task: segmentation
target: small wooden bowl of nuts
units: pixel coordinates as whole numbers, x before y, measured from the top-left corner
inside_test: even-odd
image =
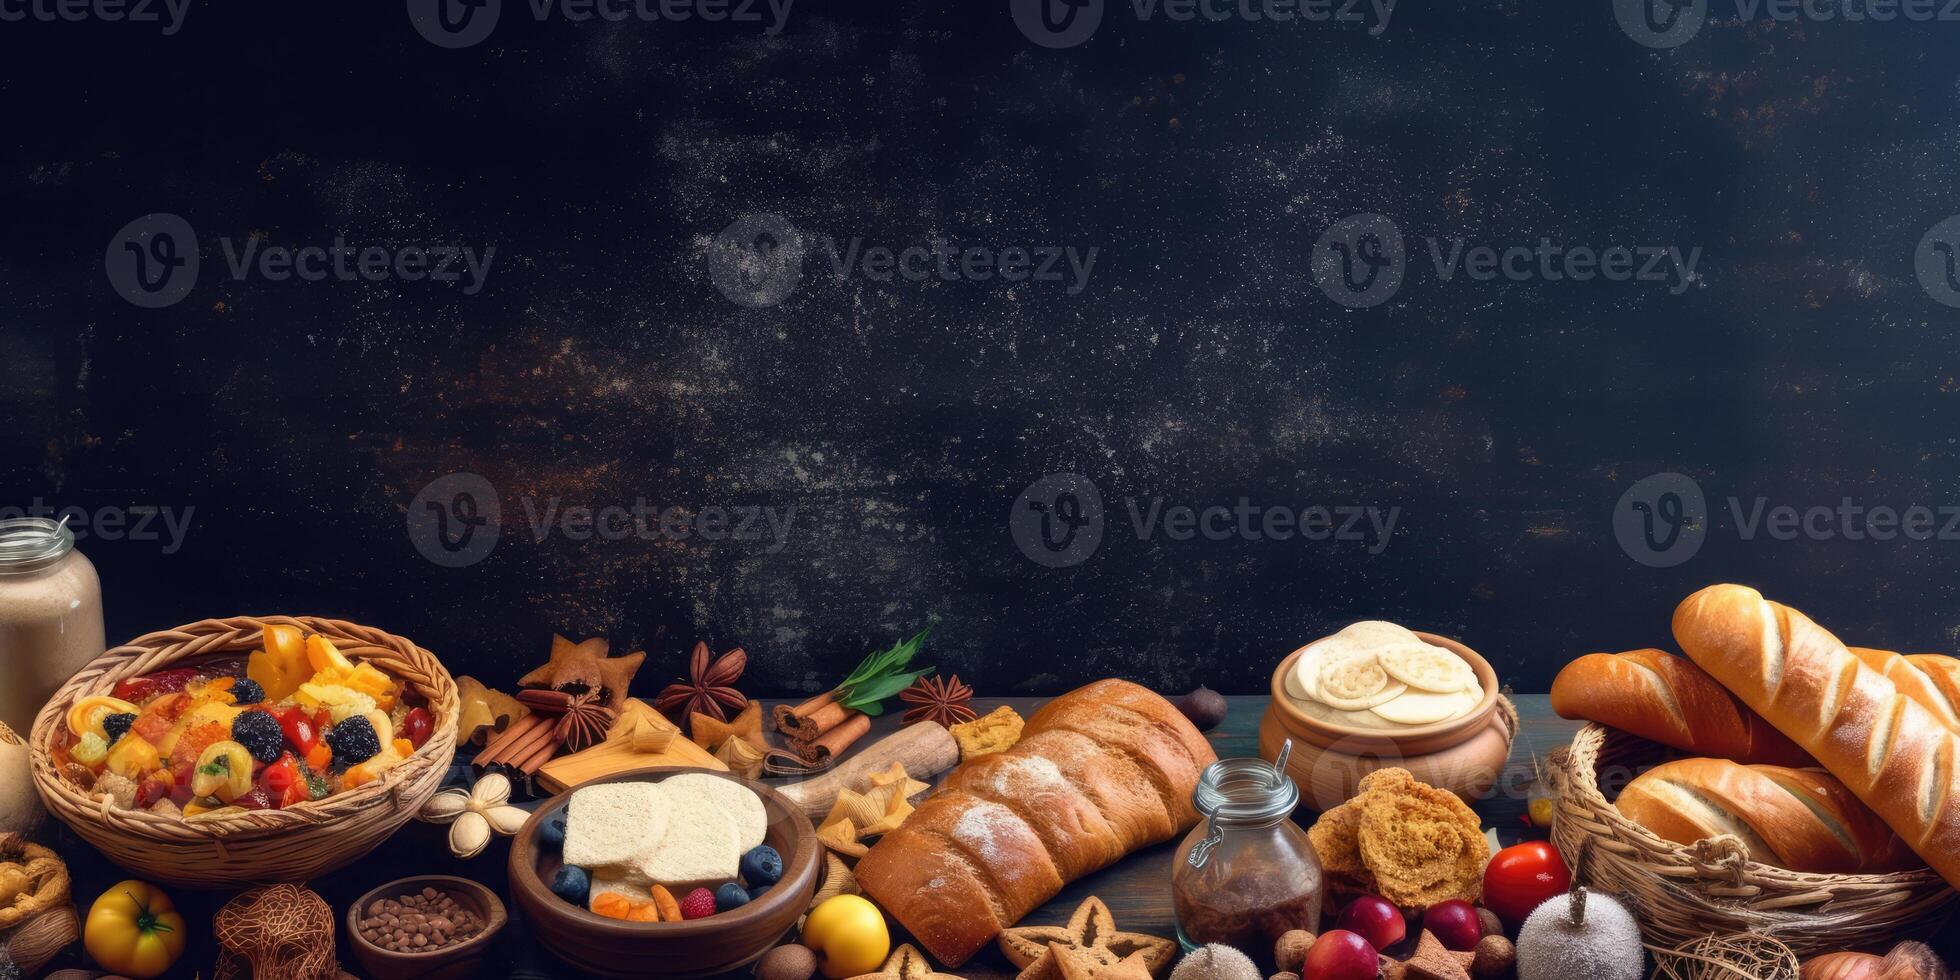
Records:
[[[349,907],[345,925],[357,958],[374,980],[447,980],[481,975],[484,957],[508,920],[505,906],[492,890],[477,882],[453,876],[428,875],[398,879],[371,890]]]

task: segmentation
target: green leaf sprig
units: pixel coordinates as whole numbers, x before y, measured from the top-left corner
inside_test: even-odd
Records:
[[[925,639],[934,627],[934,623],[888,649],[868,655],[835,689],[838,704],[875,717],[884,711],[883,703],[922,677],[933,672],[934,668],[909,669],[912,659],[923,647]]]

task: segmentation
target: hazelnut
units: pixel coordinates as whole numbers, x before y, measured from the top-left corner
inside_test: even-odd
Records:
[[[754,972],[757,980],[809,980],[817,973],[818,963],[815,953],[809,947],[791,942],[771,950],[758,961]]]
[[[1482,931],[1485,936],[1500,936],[1505,935],[1504,925],[1499,917],[1491,910],[1477,906],[1476,910],[1482,926]]]
[[[1485,936],[1475,948],[1471,969],[1474,975],[1485,980],[1493,980],[1509,973],[1515,965],[1516,956],[1513,944],[1502,935]]]
[[[1275,942],[1274,957],[1276,965],[1282,973],[1297,973],[1301,970],[1305,955],[1316,939],[1314,934],[1306,930],[1294,929],[1286,932]]]

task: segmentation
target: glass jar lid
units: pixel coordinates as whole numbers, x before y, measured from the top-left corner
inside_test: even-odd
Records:
[[[51,564],[72,551],[75,541],[73,532],[67,527],[67,517],[58,522],[45,517],[24,517],[0,520],[0,573],[28,571]]]
[[[1299,791],[1295,782],[1286,773],[1285,762],[1290,754],[1291,743],[1288,739],[1274,764],[1258,758],[1238,758],[1218,760],[1205,768],[1193,793],[1193,804],[1202,815],[1227,823],[1255,823],[1273,820],[1290,814],[1298,803]]]

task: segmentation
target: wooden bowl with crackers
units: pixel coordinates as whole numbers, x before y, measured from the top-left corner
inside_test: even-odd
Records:
[[[1455,639],[1421,631],[1406,631],[1432,654],[1423,654],[1464,680],[1463,692],[1427,693],[1388,677],[1390,684],[1407,688],[1421,710],[1449,711],[1449,716],[1439,721],[1394,724],[1372,713],[1386,704],[1353,710],[1335,709],[1304,696],[1298,676],[1301,662],[1339,634],[1310,642],[1284,658],[1271,676],[1271,702],[1259,728],[1260,755],[1271,761],[1288,738],[1295,743],[1287,768],[1311,806],[1324,811],[1353,796],[1362,777],[1381,768],[1404,767],[1425,783],[1444,788],[1469,801],[1487,793],[1501,772],[1518,726],[1516,711],[1502,695],[1495,671],[1480,654]],[[1391,712],[1398,717],[1422,719],[1428,715]]]
[[[514,837],[508,864],[510,893],[540,943],[565,962],[589,973],[610,977],[704,977],[747,967],[780,941],[807,909],[816,887],[823,856],[812,825],[797,805],[763,783],[724,772],[676,767],[650,767],[596,779],[542,803]],[[780,879],[743,906],[701,918],[661,922],[626,921],[599,915],[556,895],[549,886],[563,862],[561,849],[545,844],[540,835],[547,822],[565,815],[574,793],[589,787],[632,782],[660,783],[689,772],[729,781],[752,791],[762,804],[766,822],[763,842],[781,854],[783,869]]]

